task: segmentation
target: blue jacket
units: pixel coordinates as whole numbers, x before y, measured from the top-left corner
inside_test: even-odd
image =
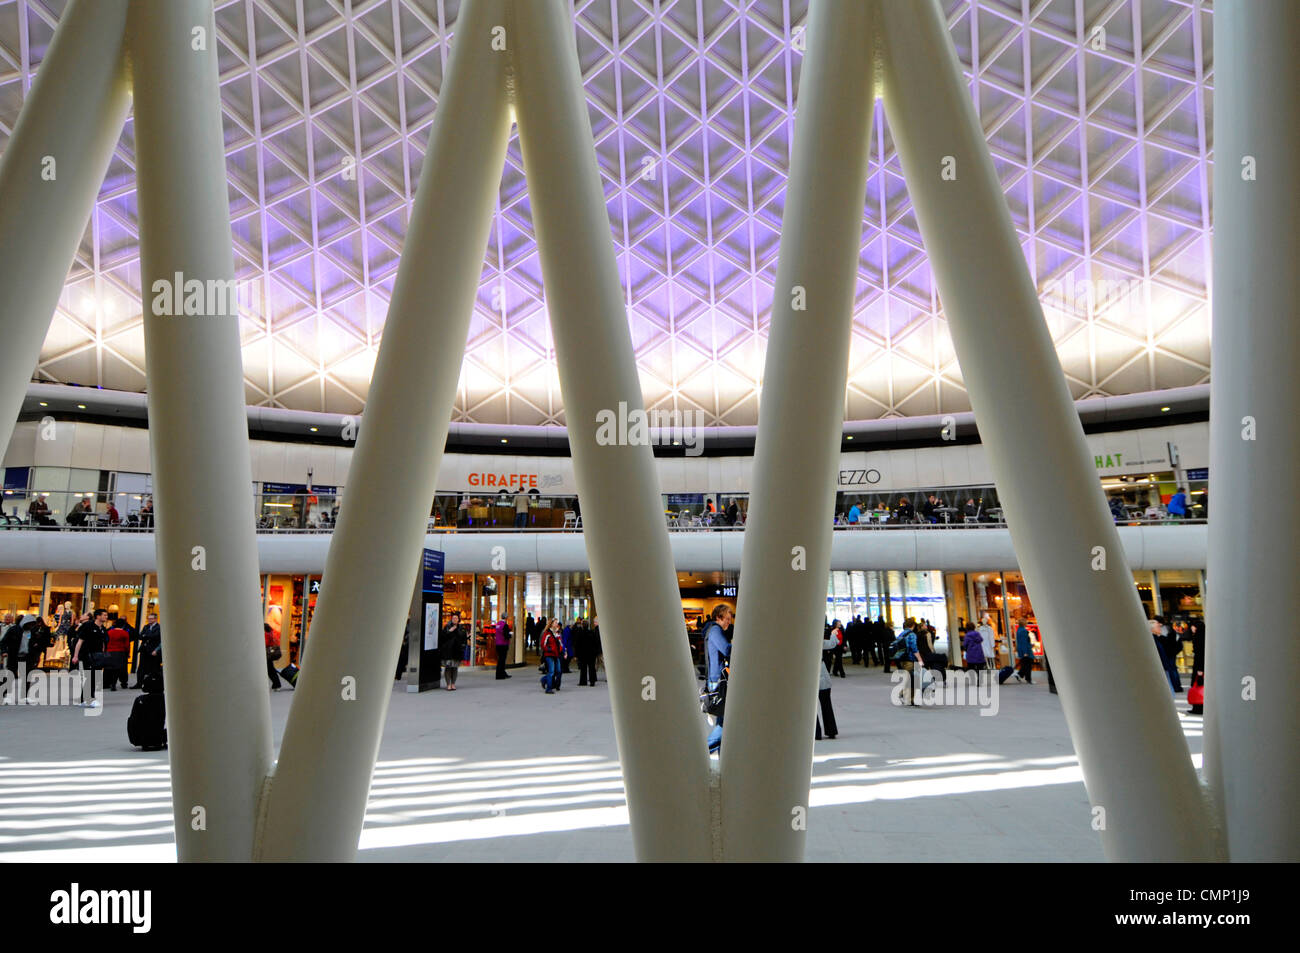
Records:
[[[1033,652],[1032,641],[1029,630],[1022,624],[1016,631],[1016,648],[1018,657],[1025,657],[1032,656]]]
[[[965,651],[967,663],[973,665],[982,665],[985,661],[983,646],[983,639],[979,632],[973,629],[966,632],[962,640],[962,647]]]
[[[1185,516],[1187,512],[1187,499],[1184,493],[1181,490],[1171,497],[1166,507],[1168,513],[1172,515]]]
[[[719,624],[712,620],[705,627],[705,648],[707,664],[707,679],[710,685],[714,684],[722,678],[723,659],[729,659],[732,644],[727,640],[724,632]]]

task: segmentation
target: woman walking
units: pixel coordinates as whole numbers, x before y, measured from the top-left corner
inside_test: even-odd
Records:
[[[984,652],[984,639],[972,621],[966,624],[966,630],[962,637],[961,646],[965,653],[965,659],[964,672],[975,671],[979,680],[979,672],[987,668]]]
[[[819,692],[820,716],[817,721],[815,739],[820,741],[823,736],[823,722],[825,726],[825,738],[830,739],[836,739],[838,730],[831,702],[831,678],[823,657],[823,661],[819,668]],[[828,652],[837,646],[834,629],[823,639],[823,653]]]
[[[447,624],[440,631],[438,641],[438,649],[443,671],[446,690],[455,691],[459,667],[463,659],[467,638],[466,630],[461,623],[461,617],[459,611],[452,611]]]
[[[264,623],[264,639],[266,651],[267,672],[272,691],[279,691],[281,687],[280,677],[274,663],[281,657],[280,637],[274,632],[269,623]]]
[[[562,652],[561,635],[558,619],[553,619],[542,637],[541,648],[543,663],[545,670],[540,680],[546,694],[553,694],[559,687],[562,676],[561,672],[560,659]]]

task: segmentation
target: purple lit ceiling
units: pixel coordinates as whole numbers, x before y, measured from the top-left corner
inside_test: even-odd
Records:
[[[943,0],[956,43],[1057,345],[1074,396],[1129,393],[1204,382],[1209,372],[1208,251],[1212,23],[1209,0]],[[456,0],[216,0],[236,267],[246,293],[244,360],[249,403],[341,412],[362,408],[458,9]],[[783,203],[805,0],[577,0],[577,41],[647,406],[703,410],[714,424],[754,424]],[[866,206],[845,416],[858,419],[970,409],[888,131],[878,109]],[[564,423],[517,138],[512,138],[461,376],[455,419],[489,423]],[[41,355],[38,378],[137,391],[145,388],[131,130],[129,121]],[[0,150],[5,142],[64,4],[61,0],[0,0]]]

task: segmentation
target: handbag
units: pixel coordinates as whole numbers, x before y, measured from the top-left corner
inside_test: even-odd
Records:
[[[700,703],[702,712],[707,715],[719,716],[723,713],[725,706],[727,683],[727,678],[722,678],[714,690],[710,691],[707,688],[700,693]]]
[[[268,660],[273,662],[279,660],[282,656],[282,652],[280,647],[277,643],[266,647],[266,655]]]
[[[107,669],[115,667],[117,661],[113,653],[103,652],[90,653],[88,660],[92,668],[97,669]]]

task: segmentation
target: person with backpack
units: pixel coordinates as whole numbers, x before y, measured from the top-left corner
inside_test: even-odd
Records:
[[[440,630],[438,640],[438,649],[441,663],[444,670],[445,690],[455,691],[459,667],[463,659],[467,638],[465,627],[461,623],[460,612],[453,610],[450,614],[447,624]]]
[[[923,663],[915,630],[917,623],[909,617],[904,624],[903,634],[893,641],[889,649],[889,655],[899,669],[907,673],[905,696],[907,704],[915,706],[913,679],[914,674]]]
[[[544,672],[540,680],[545,693],[552,694],[559,688],[562,675],[560,662],[563,649],[558,619],[552,619],[549,626],[544,630],[541,639],[541,650]]]

